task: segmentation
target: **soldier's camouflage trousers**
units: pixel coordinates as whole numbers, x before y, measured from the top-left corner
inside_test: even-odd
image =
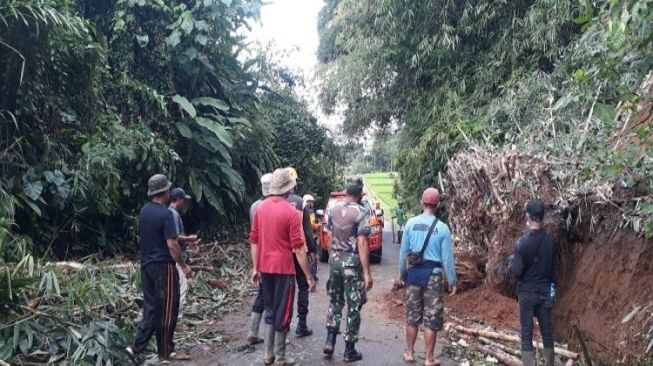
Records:
[[[347,302],[347,317],[344,338],[346,342],[357,342],[361,319],[360,316],[360,310],[367,300],[364,284],[363,270],[361,265],[352,266],[350,261],[337,260],[332,257],[329,280],[327,282],[327,292],[330,298],[330,304],[327,315],[327,327],[331,328],[340,329],[343,307]]]

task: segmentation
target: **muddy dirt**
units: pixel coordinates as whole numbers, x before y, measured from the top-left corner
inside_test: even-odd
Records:
[[[498,329],[504,330],[519,331],[519,310],[517,300],[501,295],[495,290],[482,286],[447,298],[445,305],[452,314],[460,318],[474,319],[478,321]]]

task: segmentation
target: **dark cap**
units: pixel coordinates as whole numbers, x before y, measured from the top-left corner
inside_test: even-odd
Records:
[[[359,175],[354,175],[346,178],[345,188],[346,194],[350,196],[359,196],[362,194],[364,185],[363,184],[363,178]]]
[[[545,208],[543,202],[539,200],[530,200],[526,205],[525,209],[528,216],[532,221],[542,222],[544,218]]]
[[[186,194],[186,193],[182,188],[178,187],[171,189],[170,197],[171,201],[175,201],[181,198],[188,200],[192,197],[191,196]]]

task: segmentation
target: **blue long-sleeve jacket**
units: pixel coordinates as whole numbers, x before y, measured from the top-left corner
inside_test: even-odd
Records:
[[[433,273],[441,273],[443,269],[450,286],[454,286],[457,282],[453,252],[451,232],[445,223],[439,221],[434,230],[429,241],[428,246],[424,254],[424,259],[427,260],[441,262],[443,268],[434,268]],[[406,225],[403,235],[402,240],[399,261],[399,269],[403,279],[405,277],[407,267],[406,258],[408,253],[421,251],[429,229],[432,224],[435,216],[423,214],[410,219]]]

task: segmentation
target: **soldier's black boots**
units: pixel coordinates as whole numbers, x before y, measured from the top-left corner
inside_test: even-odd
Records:
[[[327,327],[327,334],[326,341],[324,346],[323,351],[324,354],[329,356],[333,355],[336,341],[338,333],[338,329],[332,328]]]
[[[355,343],[353,342],[346,342],[346,346],[344,356],[344,362],[354,362],[362,360],[363,357],[361,353],[355,349]]]
[[[296,331],[296,336],[299,338],[305,337],[313,335],[313,331],[309,328],[307,326],[305,317],[300,317]]]

